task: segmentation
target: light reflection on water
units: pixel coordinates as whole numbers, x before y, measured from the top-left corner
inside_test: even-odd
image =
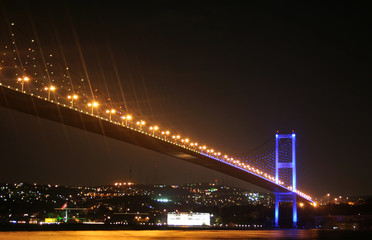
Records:
[[[0,240],[83,240],[133,240],[174,239],[187,240],[191,239],[196,240],[239,239],[272,239],[276,240],[283,239],[302,239],[306,240],[315,239],[360,239],[364,237],[370,237],[370,234],[367,236],[363,233],[357,232],[340,232],[311,230],[302,230],[292,229],[290,230],[201,230],[203,231],[195,230],[196,231],[190,230],[185,231],[179,230],[147,230],[135,231],[131,230],[109,231],[46,231],[24,232],[0,232]]]

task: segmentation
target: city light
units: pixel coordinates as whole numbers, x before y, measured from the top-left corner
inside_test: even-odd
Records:
[[[111,118],[112,114],[115,114],[116,112],[116,110],[114,109],[110,109],[112,110],[106,110],[106,113],[110,114],[109,115],[109,119],[111,122]]]
[[[156,131],[160,128],[157,126],[150,126],[149,128],[152,132],[153,137],[155,135],[155,131]]]
[[[141,120],[136,123],[139,127],[140,132],[142,130],[142,126],[143,126],[147,123],[145,121]]]
[[[98,105],[98,102],[94,102],[96,101],[89,103],[88,102],[88,106],[91,107],[91,115],[95,114],[94,113],[94,108],[98,107],[99,103]]]
[[[74,106],[74,100],[77,100],[78,99],[78,95],[74,94],[73,95],[69,95],[66,97],[72,101],[70,102],[71,104],[72,109]]]
[[[169,226],[209,226],[210,224],[210,218],[211,218],[209,213],[184,213],[176,212],[174,213],[168,213],[167,216],[167,221]]]
[[[53,86],[49,86],[51,87],[45,87],[44,90],[47,91],[48,91],[48,99],[47,97],[48,101],[50,101],[50,97],[51,91],[55,91],[56,88]]]
[[[132,116],[131,115],[128,115],[124,116],[119,117],[124,120],[125,120],[125,126],[128,126],[128,120],[129,122],[132,118]]]
[[[175,135],[171,137],[174,139],[174,140],[176,144],[178,139],[179,140],[181,136],[179,135]]]
[[[113,186],[131,186],[135,184],[132,182],[117,182],[113,184],[115,185]]]
[[[26,76],[22,78],[20,76],[17,80],[21,82],[21,90],[23,93],[24,89],[24,83],[29,81],[30,80],[29,77]]]
[[[168,131],[162,131],[161,134],[164,135],[165,140],[167,140],[167,137],[170,133],[170,131],[166,130]]]

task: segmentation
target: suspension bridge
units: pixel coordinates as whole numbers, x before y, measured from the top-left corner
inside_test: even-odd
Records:
[[[92,84],[89,80],[76,75],[66,64],[51,54],[46,54],[34,40],[26,41],[26,48],[21,51],[15,39],[14,31],[11,31],[11,42],[3,47],[1,54],[0,81],[0,106],[22,112],[115,139],[161,153],[223,173],[256,185],[275,193],[275,226],[279,226],[279,202],[292,202],[293,212],[292,216],[293,226],[297,224],[297,202],[301,201],[316,204],[310,196],[297,189],[296,168],[296,136],[294,132],[287,134],[275,134],[275,146],[269,150],[250,156],[240,157],[222,153],[195,140],[183,137],[174,131],[163,129],[129,112],[119,104],[114,104],[110,97],[106,96],[96,89],[92,88]]]

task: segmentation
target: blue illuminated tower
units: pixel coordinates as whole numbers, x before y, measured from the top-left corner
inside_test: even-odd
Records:
[[[292,186],[293,192],[283,193],[285,192],[275,192],[275,227],[279,227],[279,202],[293,202],[293,227],[297,227],[297,207],[296,198],[297,194],[295,193],[296,189],[296,135],[294,132],[291,134],[276,134],[275,168],[275,177],[277,185],[279,180],[285,182],[287,186]]]

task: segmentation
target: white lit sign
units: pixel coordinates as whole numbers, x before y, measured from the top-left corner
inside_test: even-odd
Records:
[[[210,214],[208,213],[169,213],[168,212],[167,217],[168,226],[210,226]]]

